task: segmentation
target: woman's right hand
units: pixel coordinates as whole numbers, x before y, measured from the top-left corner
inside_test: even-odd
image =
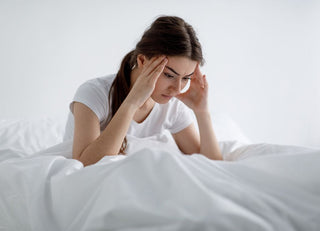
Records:
[[[126,99],[128,101],[138,107],[138,108],[142,106],[150,97],[153,91],[154,91],[155,85],[166,64],[168,60],[165,56],[162,56],[158,57],[154,57],[149,60],[146,60],[142,67],[141,73],[140,74],[136,80]]]

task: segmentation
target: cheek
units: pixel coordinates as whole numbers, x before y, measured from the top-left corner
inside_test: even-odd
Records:
[[[162,84],[160,78],[159,78],[156,83],[155,86],[154,91],[153,89],[153,94],[155,94],[159,92],[161,92],[162,86],[161,88]]]
[[[155,86],[155,90],[162,90],[167,88],[170,84],[169,80],[166,77],[160,76],[157,81]]]

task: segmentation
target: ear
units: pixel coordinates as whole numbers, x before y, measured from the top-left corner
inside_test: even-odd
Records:
[[[138,55],[137,56],[137,64],[139,68],[143,66],[145,63],[147,59],[145,55],[140,54]]]

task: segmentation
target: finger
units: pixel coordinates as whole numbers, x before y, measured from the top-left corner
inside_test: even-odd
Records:
[[[146,59],[144,65],[143,63],[143,67],[142,72],[145,73],[145,72],[150,70],[148,68],[158,57],[155,56],[149,59]]]
[[[152,76],[152,80],[155,82],[159,77],[162,72],[163,72],[164,68],[168,61],[167,57],[166,59],[165,57],[161,62],[150,74]]]
[[[199,81],[202,88],[204,88],[204,84],[205,85],[203,77],[204,75],[203,76],[200,70],[199,65],[200,64],[197,64],[196,71],[196,76]]]
[[[151,63],[158,58],[158,56],[154,56],[154,57],[149,58],[151,59],[146,58],[146,60],[145,64],[150,64]]]
[[[147,56],[143,55],[142,56],[144,57],[144,61],[140,60],[141,63],[142,61],[141,65],[142,63],[142,69],[143,71],[158,57],[153,56],[155,57],[148,58]]]
[[[203,88],[208,88],[208,84],[207,80],[206,75],[203,75],[203,80],[204,84]]]
[[[145,73],[148,75],[152,73],[162,62],[166,57],[163,55],[159,57],[153,57],[155,58],[151,59],[151,62],[146,66]]]

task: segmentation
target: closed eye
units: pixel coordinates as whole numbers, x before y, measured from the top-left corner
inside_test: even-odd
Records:
[[[165,76],[169,78],[173,78],[174,76],[167,73],[164,73]]]
[[[163,72],[164,75],[168,78],[173,78],[176,77],[168,73]],[[189,76],[183,77],[182,80],[185,81],[191,80],[191,75]]]

